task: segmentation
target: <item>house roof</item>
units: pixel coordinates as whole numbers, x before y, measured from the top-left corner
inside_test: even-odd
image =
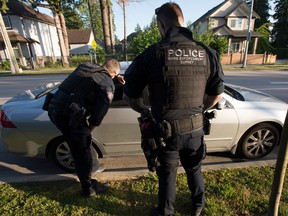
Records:
[[[68,38],[69,44],[85,44],[89,43],[89,40],[91,35],[91,33],[93,37],[93,33],[92,29],[67,29]],[[104,46],[104,43],[100,40],[96,38],[96,40],[95,38],[97,44],[102,47]]]
[[[213,29],[214,34],[220,31],[221,31],[223,36],[227,35],[228,36],[232,36],[236,38],[240,38],[247,37],[248,31],[249,30],[244,30],[238,31],[232,30],[225,25],[223,25]],[[259,33],[254,31],[250,31],[250,34],[252,38],[257,37],[261,37],[263,36]],[[226,34],[222,32],[227,32],[227,34]]]
[[[202,21],[204,21],[211,17],[214,12],[215,12],[224,5],[231,0],[226,0],[224,1],[210,10],[208,11],[198,19],[194,22],[191,24],[194,25]],[[227,11],[227,14],[225,18],[228,16],[237,9],[239,8],[243,11],[248,9],[250,12],[250,8],[247,3],[246,3],[241,0],[238,5],[234,7],[232,11]],[[261,18],[260,17],[254,10],[253,12],[253,17],[257,18]]]
[[[69,44],[87,44],[89,41],[92,31],[91,29],[67,29],[68,38]]]
[[[26,38],[20,35],[16,32],[14,31],[7,31],[8,35],[9,38],[12,43],[15,42],[13,43],[20,42],[28,43],[30,42],[29,39]],[[4,42],[4,40],[2,34],[0,34],[0,42]]]
[[[53,17],[49,16],[49,15],[36,11],[33,9],[20,2],[17,0],[9,0],[7,3],[7,5],[9,9],[6,14],[8,15],[10,14],[14,14],[24,18],[28,18],[50,24],[55,25],[55,23]],[[2,14],[5,15],[5,13]]]

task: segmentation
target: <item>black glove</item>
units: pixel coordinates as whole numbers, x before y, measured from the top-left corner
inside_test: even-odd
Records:
[[[148,115],[140,115],[142,116],[138,118],[139,126],[141,131],[142,139],[152,139],[156,137],[157,136],[157,132],[156,123],[153,118],[151,113],[146,114]]]

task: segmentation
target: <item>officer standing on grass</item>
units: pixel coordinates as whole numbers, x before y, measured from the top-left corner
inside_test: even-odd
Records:
[[[109,59],[101,66],[97,64],[89,63],[81,64],[61,83],[58,90],[50,101],[48,109],[48,114],[51,120],[63,134],[69,146],[72,155],[75,162],[76,170],[79,179],[82,186],[82,193],[84,197],[89,197],[107,190],[107,185],[101,184],[97,181],[91,178],[91,174],[93,165],[93,160],[91,152],[91,143],[92,145],[91,131],[97,126],[99,126],[107,112],[114,95],[115,86],[112,79],[118,75],[120,71],[120,66],[118,61],[114,59]],[[117,79],[124,84],[123,76]]]
[[[184,20],[182,12],[179,6],[175,3],[170,2],[163,5],[155,10],[158,28],[162,37],[161,41],[147,48],[143,53],[136,57],[125,73],[125,77],[124,96],[132,108],[141,114],[141,119],[145,122],[141,126],[142,138],[148,134],[152,124],[147,123],[145,119],[153,119],[154,124],[153,129],[155,133],[155,123],[159,135],[155,142],[158,148],[156,171],[159,179],[158,205],[152,208],[151,215],[173,215],[176,192],[176,178],[179,159],[186,172],[188,185],[191,192],[192,204],[191,215],[200,215],[205,203],[204,194],[204,182],[201,170],[202,161],[206,154],[206,147],[204,142],[203,119],[203,112],[210,107],[214,105],[221,99],[224,89],[222,68],[219,62],[219,58],[216,52],[201,43],[194,40],[191,31],[183,27]],[[151,112],[142,102],[141,96],[143,89],[148,85],[151,108]]]

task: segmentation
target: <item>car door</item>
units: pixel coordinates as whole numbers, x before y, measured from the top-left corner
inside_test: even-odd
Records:
[[[212,109],[209,111],[216,110],[216,118],[211,119],[211,130],[209,135],[205,135],[204,139],[207,145],[207,152],[211,152],[230,151],[231,149],[234,145],[233,141],[237,133],[238,127],[239,127],[239,123],[237,115],[235,110],[231,102],[233,99],[229,96],[225,94],[223,99],[222,100],[225,104],[223,108],[223,109],[218,110],[216,109]]]
[[[93,130],[93,136],[96,141],[103,146],[105,152],[108,156],[127,155],[142,154],[141,143],[141,136],[137,118],[140,117],[140,114],[131,109],[123,98],[123,86],[115,83],[116,88],[114,96],[113,101],[109,109],[100,126]]]

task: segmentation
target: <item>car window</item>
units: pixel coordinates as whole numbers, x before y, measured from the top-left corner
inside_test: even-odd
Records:
[[[123,85],[117,80],[119,79],[113,79],[115,86],[115,91],[113,100],[111,104],[111,107],[129,107],[128,103],[123,98]],[[148,88],[146,87],[143,91],[143,96],[142,94],[143,101],[145,105],[149,106],[149,101]]]
[[[35,95],[35,99],[36,99],[40,98],[57,88],[60,84],[60,82],[54,82],[56,83],[52,83],[46,84],[31,90],[32,94]]]
[[[229,86],[225,85],[225,87],[224,92],[230,96],[236,99],[241,101],[245,101],[245,100],[242,94],[241,94],[233,88],[232,88]]]

